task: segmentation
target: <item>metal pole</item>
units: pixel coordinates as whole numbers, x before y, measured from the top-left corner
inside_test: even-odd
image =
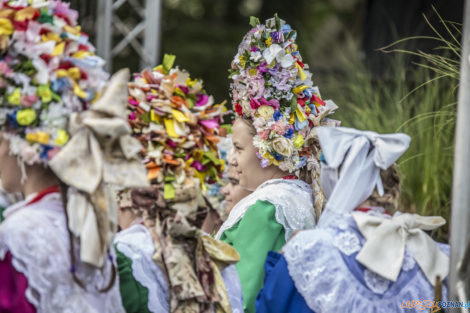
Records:
[[[145,57],[141,61],[141,67],[156,66],[158,61],[160,49],[161,25],[161,0],[146,0],[145,20],[144,45]]]
[[[449,292],[449,300],[468,301],[468,291],[461,287],[468,286],[468,277],[464,277],[459,270],[464,264],[461,263],[469,239],[470,217],[470,115],[470,26],[470,3],[465,0],[463,22],[463,33],[462,37],[463,49],[461,58],[460,81],[458,96],[457,118],[454,163],[452,199],[451,226],[451,246],[450,269]]]
[[[113,0],[99,0],[97,3],[97,10],[98,10],[96,27],[97,39],[96,37],[98,55],[99,55],[106,60],[105,68],[109,73],[112,69],[112,63],[111,50],[113,33],[112,30]]]

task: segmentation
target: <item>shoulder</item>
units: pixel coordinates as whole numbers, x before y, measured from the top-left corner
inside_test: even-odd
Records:
[[[16,256],[15,250],[25,249],[34,251],[40,253],[44,250],[44,246],[54,247],[57,253],[66,248],[66,241],[67,235],[65,215],[60,200],[53,197],[32,205],[27,206],[10,214],[0,225],[0,246],[7,246],[11,251],[14,256]]]

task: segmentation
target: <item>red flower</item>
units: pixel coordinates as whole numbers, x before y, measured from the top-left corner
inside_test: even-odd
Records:
[[[240,104],[239,103],[235,103],[234,106],[234,108],[236,112],[239,116],[242,116],[243,110]]]

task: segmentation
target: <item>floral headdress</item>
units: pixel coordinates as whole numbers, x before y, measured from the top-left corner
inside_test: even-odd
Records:
[[[59,179],[64,195],[67,224],[71,235],[80,238],[80,260],[100,268],[105,265],[116,227],[117,205],[114,195],[115,187],[146,186],[145,169],[137,156],[142,146],[132,135],[126,117],[127,92],[125,88],[130,76],[127,70],[119,71],[107,84],[108,74],[103,70],[104,60],[94,54],[95,49],[77,24],[78,13],[60,1],[32,0],[0,1],[0,130],[10,143],[10,153],[18,157],[24,180],[26,176],[24,164],[46,164]],[[71,259],[75,279],[75,265]],[[75,241],[71,240],[71,252]]]
[[[220,159],[217,151],[219,120],[224,108],[223,104],[214,104],[213,96],[206,94],[201,80],[191,79],[189,73],[177,67],[173,67],[175,56],[165,54],[163,64],[152,69],[134,75],[134,81],[130,83],[128,89],[129,93],[128,106],[129,112],[128,119],[136,138],[140,140],[144,147],[143,154],[145,163],[148,170],[148,178],[151,183],[164,184],[164,195],[165,199],[175,198],[175,189],[182,185],[186,178],[197,177],[205,190],[205,183],[212,183],[218,180],[225,166],[224,160]]]
[[[98,96],[109,75],[103,69],[104,61],[94,54],[95,49],[77,23],[78,13],[68,8],[70,4],[57,1],[36,0],[32,1],[21,0],[13,1],[0,0],[0,95],[2,102],[0,106],[0,126],[5,135],[10,141],[10,151],[26,164],[47,163],[68,142],[70,134],[66,131],[67,117],[73,112],[85,111]]]
[[[312,75],[308,70],[308,65],[304,64],[296,43],[296,32],[287,24],[276,16],[262,25],[257,18],[252,17],[250,23],[253,28],[246,34],[238,48],[238,52],[232,62],[231,72],[230,76],[233,81],[231,85],[231,94],[234,108],[239,116],[251,119],[257,133],[254,137],[253,144],[257,148],[262,168],[274,164],[284,171],[294,172],[306,166],[313,153],[308,139],[313,135],[311,130],[315,127],[328,122],[324,117],[338,107],[330,100],[322,100],[318,87],[314,86],[311,79]]]

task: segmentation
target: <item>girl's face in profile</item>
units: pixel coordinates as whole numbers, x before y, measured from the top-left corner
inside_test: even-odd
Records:
[[[231,210],[238,202],[251,193],[252,192],[244,188],[240,185],[237,173],[235,167],[230,166],[229,171],[229,175],[228,177],[229,181],[227,185],[222,188],[222,192],[225,197],[226,206],[225,210],[228,215]]]

